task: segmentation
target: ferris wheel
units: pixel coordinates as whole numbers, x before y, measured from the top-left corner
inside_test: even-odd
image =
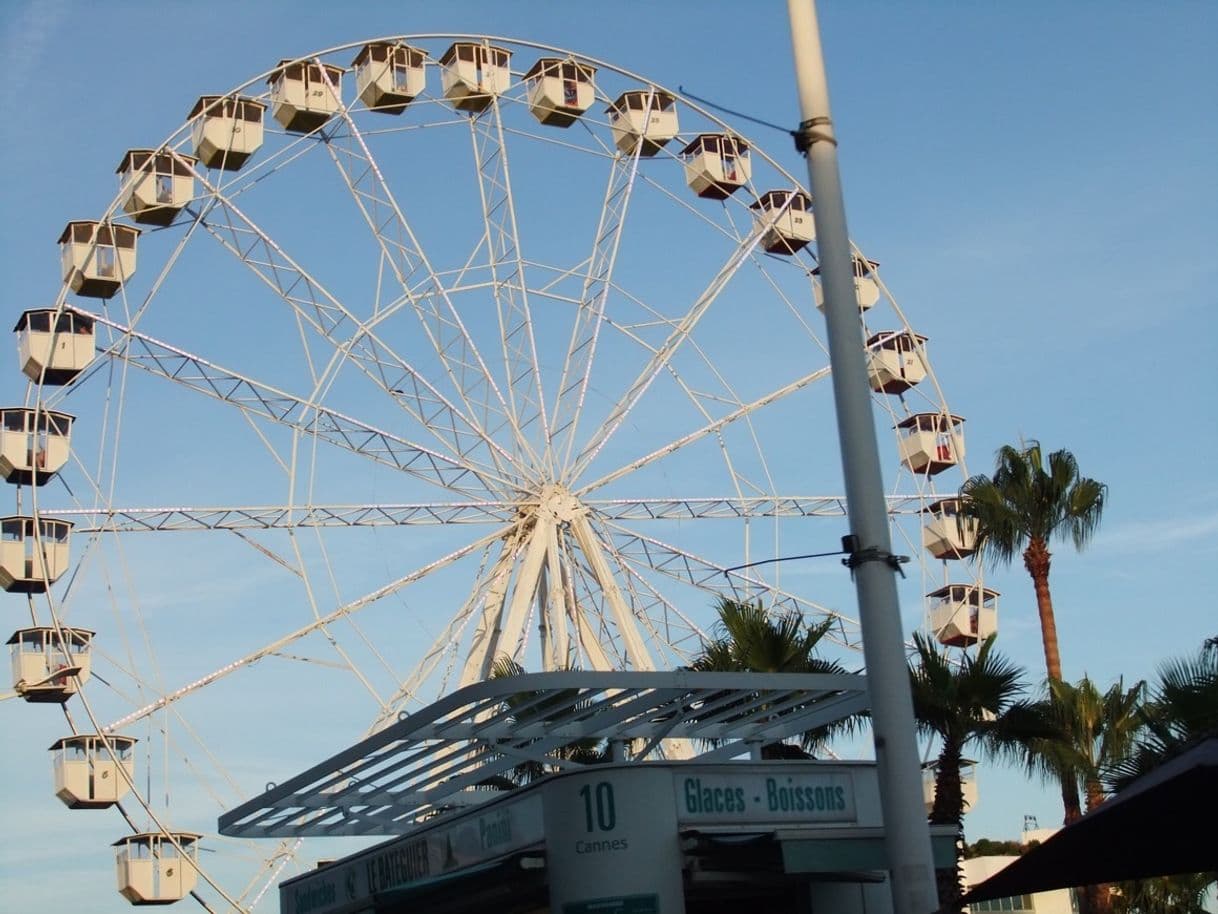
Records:
[[[828,638],[854,668],[861,664],[849,582],[769,559],[834,548],[845,530],[827,351],[822,341],[811,200],[796,180],[753,143],[683,95],[608,64],[550,46],[484,36],[413,35],[366,41],[286,60],[234,90],[194,100],[183,125],[158,146],[117,150],[119,191],[107,211],[63,228],[58,298],[17,318],[19,364],[29,381],[24,405],[4,409],[0,465],[16,496],[0,545],[0,586],[28,598],[30,625],[13,633],[14,689],[26,701],[63,706],[66,735],[54,746],[57,795],[73,808],[117,807],[125,820],[82,825],[118,839],[120,892],[134,904],[194,899],[253,910],[270,887],[325,849],[250,845],[214,836],[214,819],[278,772],[292,771],[450,690],[486,678],[498,656],[534,669],[673,669],[699,650],[721,595],[834,621]],[[992,629],[994,599],[958,561],[972,548],[952,501],[964,464],[962,419],[950,412],[917,334],[863,251],[856,251],[856,286],[877,404],[893,429],[887,449],[894,531],[908,544],[941,641],[965,647]]]

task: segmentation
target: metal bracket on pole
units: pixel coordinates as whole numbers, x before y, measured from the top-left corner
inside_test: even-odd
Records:
[[[801,121],[797,130],[792,132],[796,149],[801,154],[806,156],[808,149],[816,142],[828,142],[837,147],[837,142],[832,130],[832,122],[829,117],[819,116]]]
[[[841,560],[843,565],[850,569],[853,580],[855,569],[869,562],[881,562],[904,578],[905,574],[900,566],[909,562],[911,557],[904,555],[898,555],[874,546],[865,548],[861,547],[857,536],[852,533],[842,537],[842,550],[848,556]]]

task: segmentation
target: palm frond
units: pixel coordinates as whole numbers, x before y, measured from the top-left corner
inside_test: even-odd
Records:
[[[1097,481],[1080,475],[1076,458],[1069,451],[1061,450],[1049,454],[1046,467],[1039,441],[1029,440],[1020,447],[1005,445],[996,452],[994,475],[971,476],[960,488],[961,514],[978,521],[978,553],[1001,565],[1009,565],[1034,539],[1046,543],[1068,536],[1080,551],[1093,537],[1101,520],[1107,497],[1107,486]]]

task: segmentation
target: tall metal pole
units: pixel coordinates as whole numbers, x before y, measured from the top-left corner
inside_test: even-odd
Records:
[[[879,778],[894,914],[928,914],[938,908],[928,825],[923,805],[920,768],[896,583],[897,563],[892,553],[854,278],[818,22],[814,0],[788,0],[794,61],[801,109],[800,147],[806,149],[838,426],[850,526],[858,547],[851,560],[856,587],[872,713],[872,727]]]

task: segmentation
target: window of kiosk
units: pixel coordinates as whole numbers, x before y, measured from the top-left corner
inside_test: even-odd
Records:
[[[35,631],[33,632],[27,632],[22,635],[20,642],[20,649],[25,653],[38,653],[40,654],[44,652],[44,637],[42,631]]]
[[[3,412],[3,428],[5,432],[25,433],[25,414],[23,411],[11,410]]]
[[[27,321],[27,327],[32,332],[41,332],[45,333],[50,331],[50,312],[40,311],[30,315]]]
[[[5,521],[0,525],[0,540],[7,542],[21,542],[24,538],[24,530],[26,525],[21,519]]]

